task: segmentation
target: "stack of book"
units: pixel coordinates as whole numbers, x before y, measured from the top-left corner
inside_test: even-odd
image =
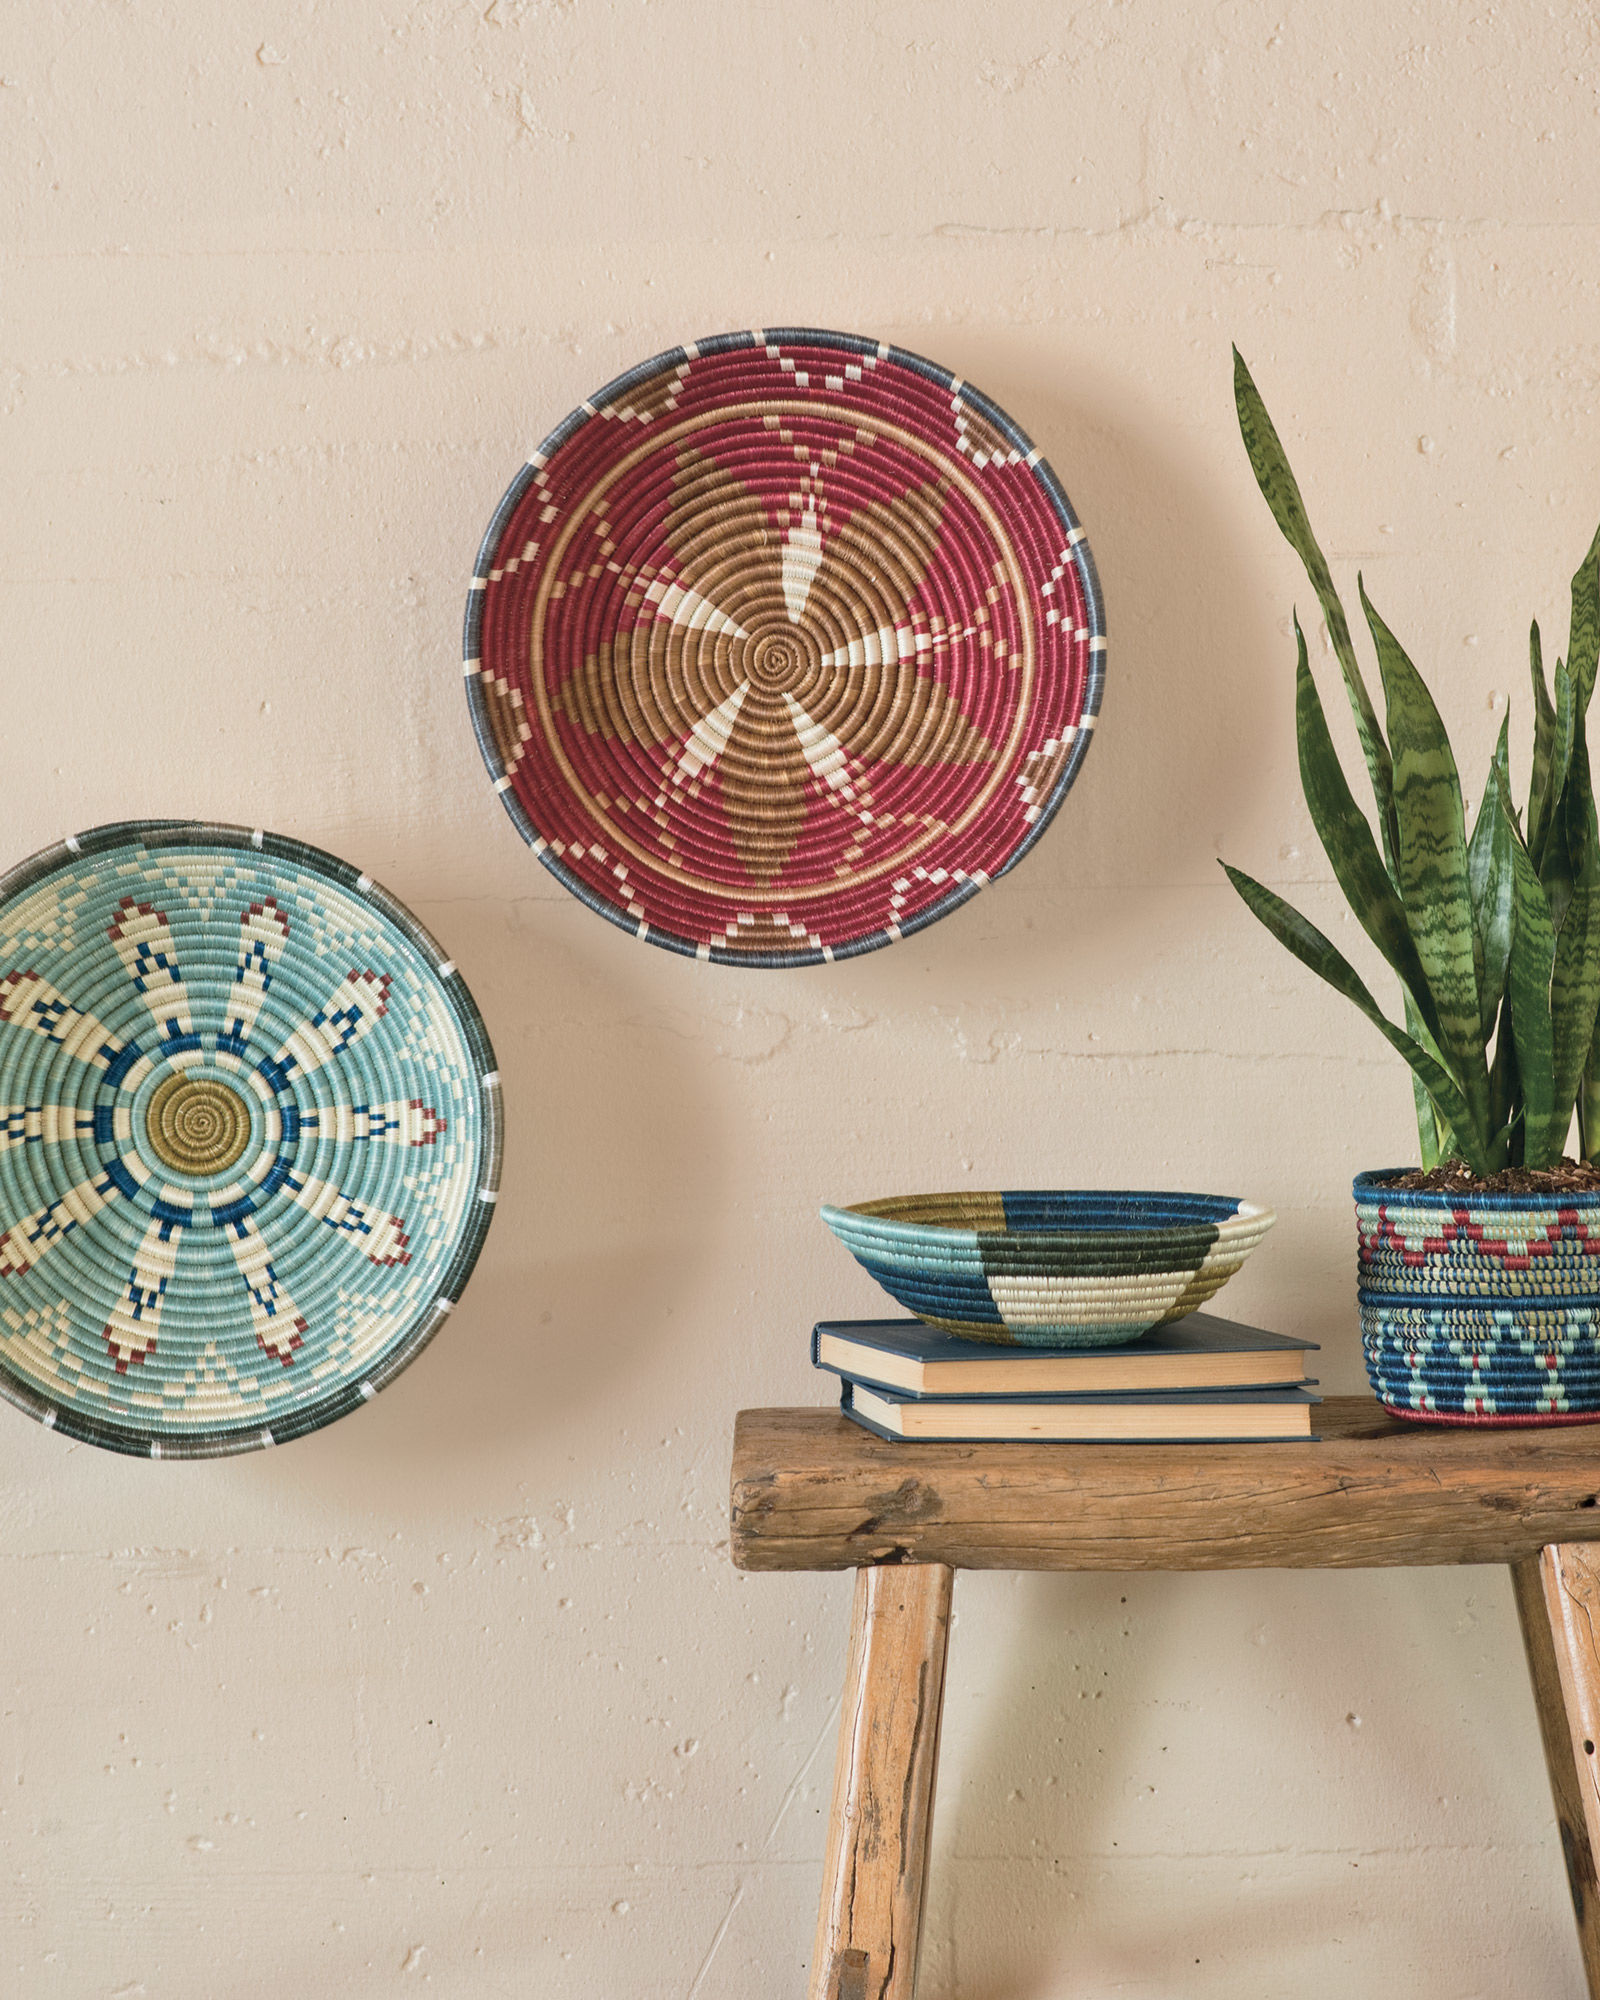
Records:
[[[892,1440],[1275,1441],[1311,1438],[1315,1395],[1305,1358],[1317,1345],[1196,1312],[1120,1347],[1052,1349],[973,1342],[914,1320],[823,1322],[813,1330],[813,1362],[841,1376],[843,1413],[878,1435]]]

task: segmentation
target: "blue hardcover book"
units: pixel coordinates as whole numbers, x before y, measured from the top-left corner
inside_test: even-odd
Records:
[[[1001,1345],[962,1338],[915,1320],[822,1322],[812,1330],[812,1359],[817,1366],[905,1397],[1136,1394],[1160,1391],[1291,1387],[1307,1380],[1305,1357],[1317,1345],[1197,1312],[1151,1331],[1135,1342],[1107,1348],[1059,1349]]]
[[[1305,1441],[1312,1438],[1311,1411],[1321,1399],[1307,1388],[1166,1392],[1128,1396],[1027,1396],[1003,1399],[914,1398],[845,1379],[840,1387],[843,1413],[877,1435],[894,1441],[1231,1442]]]

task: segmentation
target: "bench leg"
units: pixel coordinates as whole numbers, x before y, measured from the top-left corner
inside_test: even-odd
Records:
[[[1600,1853],[1600,1548],[1581,1543],[1547,1545],[1539,1555],[1512,1565],[1513,1583],[1535,1695],[1589,1993],[1600,2000],[1600,1890],[1597,1886],[1596,1855]]]
[[[945,1564],[915,1564],[864,1568],[857,1573],[819,1923],[808,2000],[913,2000],[941,1719],[953,1573]]]

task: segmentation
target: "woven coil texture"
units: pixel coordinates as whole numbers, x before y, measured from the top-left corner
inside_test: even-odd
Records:
[[[1029,1346],[1090,1347],[1119,1344],[1199,1308],[1219,1290],[1273,1224],[1273,1211],[1229,1197],[1164,1193],[1006,1191],[909,1196],[820,1211],[826,1224],[884,1289],[917,1318],[971,1338]]]
[[[419,1352],[458,1300],[492,1217],[500,1164],[500,1090],[491,1046],[461,975],[403,907],[358,870],[310,846],[248,829],[185,822],[138,822],[99,828],[37,855],[0,879],[0,1395],[69,1437],[149,1457],[207,1457],[283,1442],[360,1407]]]
[[[1100,704],[1106,643],[1101,598],[1087,542],[1057,478],[1013,421],[948,371],[885,343],[807,329],[725,334],[660,355],[601,390],[546,439],[504,497],[481,550],[467,605],[464,671],[475,728],[493,783],[519,831],[570,891],[641,939],[702,958],[787,967],[870,950],[938,919],[1022,857],[1055,813],[1083,758]]]
[[[1600,1415],[1600,1196],[1589,1194],[1471,1196],[1387,1187],[1380,1172],[1356,1179],[1360,1309],[1366,1365],[1375,1392],[1396,1414],[1437,1422],[1502,1425],[1589,1421]]]

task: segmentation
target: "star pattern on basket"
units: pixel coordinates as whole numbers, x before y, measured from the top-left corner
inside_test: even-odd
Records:
[[[1539,1416],[1588,1414],[1592,1409],[1597,1317],[1593,1307],[1571,1303],[1551,1309],[1518,1307],[1493,1310],[1368,1301],[1362,1309],[1363,1344],[1369,1370],[1385,1401],[1414,1410],[1486,1420],[1516,1422]]]
[[[990,763],[996,750],[951,688],[928,669],[969,631],[959,623],[934,631],[917,604],[917,591],[938,551],[949,482],[937,477],[836,516],[821,468],[809,465],[774,518],[764,498],[708,454],[687,446],[678,452],[663,532],[665,560],[639,564],[623,585],[633,622],[591,648],[556,690],[555,706],[577,729],[653,753],[656,783],[629,801],[657,825],[670,848],[671,809],[715,784],[735,853],[752,886],[768,891],[794,854],[809,813],[818,805],[852,815],[858,828],[842,859],[857,861],[873,831],[894,821],[875,806],[872,767]],[[989,619],[980,591],[969,630]]]
[[[35,969],[14,968],[0,975],[0,1025],[38,1038],[90,1073],[90,1088],[70,1100],[0,1105],[0,1153],[13,1148],[76,1146],[96,1161],[94,1170],[24,1215],[10,1217],[0,1237],[0,1287],[27,1276],[74,1233],[91,1232],[113,1203],[127,1204],[143,1219],[138,1244],[101,1334],[117,1375],[143,1365],[158,1348],[165,1314],[184,1282],[180,1248],[188,1232],[217,1230],[228,1244],[240,1289],[236,1296],[262,1353],[285,1369],[293,1367],[311,1329],[279,1273],[273,1245],[298,1217],[312,1218],[367,1264],[391,1271],[411,1262],[406,1220],[360,1194],[359,1155],[374,1146],[431,1147],[447,1129],[444,1116],[422,1100],[322,1104],[304,1086],[372,1033],[388,1012],[394,975],[354,966],[331,986],[324,1001],[263,1040],[262,1013],[291,934],[290,916],[271,895],[247,901],[239,911],[237,958],[215,1028],[201,1028],[165,910],[129,894],[118,906],[106,937],[149,1018],[149,1032],[119,1035]],[[38,1318],[5,1309],[5,1323],[29,1333]],[[154,1107],[165,1101],[171,1116],[159,1130]],[[201,1359],[200,1378],[216,1379]]]

